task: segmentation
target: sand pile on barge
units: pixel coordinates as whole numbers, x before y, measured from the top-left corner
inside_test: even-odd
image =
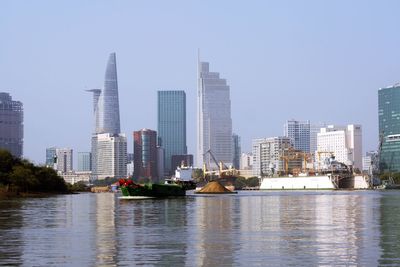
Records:
[[[195,192],[195,193],[200,194],[234,194],[238,192],[231,191],[224,187],[220,182],[216,181],[212,181],[208,183],[200,190]]]

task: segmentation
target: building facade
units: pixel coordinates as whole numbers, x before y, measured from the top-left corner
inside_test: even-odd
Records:
[[[147,129],[141,129],[143,130],[133,132],[134,144],[134,149],[133,147],[134,155],[134,178],[148,178],[152,180],[158,180],[157,163],[157,135],[156,131],[151,130]]]
[[[310,153],[314,154],[317,150],[317,146],[318,134],[322,128],[326,127],[326,124],[324,123],[311,123],[310,126]]]
[[[171,175],[175,171],[171,161],[173,155],[180,155],[187,154],[186,133],[186,95],[184,91],[157,91],[158,99],[158,121],[157,119],[158,127],[157,129],[158,133],[158,145],[162,147],[164,151],[164,174]]]
[[[232,151],[233,153],[232,166],[237,169],[240,169],[241,151],[241,143],[240,136],[236,135],[238,134],[233,134],[232,137]]]
[[[198,95],[197,128],[198,132],[197,137],[197,166],[202,167],[204,163],[211,168],[218,168],[212,160],[208,151],[210,150],[215,156],[217,161],[221,161],[228,166],[232,164],[232,125],[231,112],[230,89],[225,79],[220,78],[219,73],[209,71],[209,62],[198,62]]]
[[[321,128],[320,133],[318,133],[317,142],[316,162],[321,165],[321,161],[330,154],[334,155],[336,160],[343,163],[347,165],[351,165],[359,170],[362,170],[362,130],[361,125],[356,125],[352,124],[347,126],[340,126],[328,125],[327,127]]]
[[[106,133],[102,134],[97,134],[97,141],[97,179],[114,178],[125,178],[127,175],[127,140],[125,134],[115,134]]]
[[[291,139],[294,149],[309,153],[310,153],[310,121],[306,121],[288,120],[284,125],[284,136],[288,137]]]
[[[45,165],[50,168],[54,168],[54,164],[56,163],[56,147],[49,147],[51,148],[46,148],[46,161]]]
[[[253,159],[252,153],[243,153],[241,154],[240,169],[243,170],[247,170],[252,169]]]
[[[23,128],[23,104],[19,101],[12,100],[12,98],[9,93],[0,92],[0,148],[3,149],[8,150],[13,156],[21,158],[23,155],[23,137],[24,133]]]
[[[285,159],[283,158],[288,150],[293,150],[292,142],[289,137],[269,137],[271,138],[257,139],[253,140],[252,148],[253,160],[253,176],[272,176],[276,175],[280,173],[286,172]],[[292,172],[295,168],[300,169],[302,168],[302,159],[296,159],[288,162],[288,171]]]
[[[56,148],[56,157],[54,167],[57,171],[61,173],[65,173],[73,171],[73,150],[70,148]]]
[[[378,109],[379,125],[380,145],[379,166],[380,172],[400,172],[400,84],[396,84],[396,85],[386,88],[379,89],[378,94]]]
[[[91,165],[92,161],[91,152],[78,152],[78,172],[87,172],[92,170]]]

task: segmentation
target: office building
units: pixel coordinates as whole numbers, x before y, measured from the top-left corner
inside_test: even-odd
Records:
[[[134,142],[134,178],[138,179],[141,178],[148,178],[152,180],[158,179],[157,164],[157,135],[156,131],[151,130],[147,129],[141,129],[143,130],[133,132]]]
[[[231,112],[230,89],[225,79],[220,78],[219,73],[209,71],[209,62],[198,62],[198,92],[197,131],[197,166],[202,167],[204,162],[210,168],[217,168],[210,155],[206,152],[210,150],[218,161],[222,161],[227,166],[232,165],[232,125]]]
[[[91,171],[91,163],[92,161],[91,156],[91,152],[78,152],[78,172],[84,172]]]
[[[284,136],[289,137],[291,141],[294,148],[294,149],[309,153],[310,153],[310,121],[306,121],[288,120],[284,125]]]
[[[390,87],[378,89],[378,106],[380,151],[379,168],[381,173],[386,172],[390,173],[395,172],[400,172],[400,84],[397,84]]]
[[[116,134],[105,133],[97,135],[97,174],[96,172],[97,179],[114,178],[125,178],[127,174],[127,140],[125,134]]]
[[[379,170],[379,167],[377,166],[378,160],[378,152],[376,151],[368,151],[370,152],[366,152],[365,156],[362,157],[362,163],[363,169],[362,167],[363,172],[366,172],[370,174],[375,173]]]
[[[56,147],[49,147],[51,148],[46,148],[46,161],[45,165],[50,168],[54,168],[54,164],[56,163]]]
[[[61,173],[65,173],[73,171],[73,150],[70,148],[56,148],[56,156],[54,165],[54,169]]]
[[[24,133],[23,124],[23,104],[19,101],[12,100],[12,98],[9,93],[0,92],[0,149],[4,149],[9,151],[13,156],[21,158],[23,154],[23,137]]]
[[[232,166],[237,169],[241,168],[240,167],[241,151],[241,143],[240,138],[237,134],[233,134],[232,137],[232,145],[233,145],[232,149],[233,153]]]
[[[343,163],[347,165],[351,165],[358,170],[362,170],[362,130],[361,125],[356,125],[352,124],[347,126],[339,126],[329,125],[321,129],[317,136],[317,145],[316,160],[318,164],[321,164],[323,160],[331,154],[335,157],[336,160]]]
[[[170,175],[174,173],[174,168],[171,161],[173,155],[180,155],[187,154],[186,133],[186,95],[184,91],[157,91],[158,99],[158,141],[158,145],[162,147],[164,151],[164,174]]]

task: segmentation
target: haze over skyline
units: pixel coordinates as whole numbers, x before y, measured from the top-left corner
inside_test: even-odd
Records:
[[[74,152],[90,150],[90,140],[93,127],[92,96],[84,90],[103,87],[105,69],[109,53],[116,52],[117,60],[121,131],[128,136],[128,151],[133,151],[132,132],[144,128],[157,129],[157,90],[185,90],[187,105],[187,131],[188,153],[196,155],[196,129],[197,51],[200,47],[200,60],[210,62],[210,70],[220,73],[230,87],[233,131],[241,136],[243,151],[250,151],[251,139],[283,135],[283,125],[287,119],[308,120],[333,124],[361,124],[363,128],[363,152],[377,148],[378,138],[378,89],[400,81],[400,57],[397,15],[400,7],[399,1],[256,1],[247,4],[228,1],[144,1],[64,1],[7,1],[0,1],[0,33],[3,38],[0,44],[0,92],[7,92],[24,105],[24,156],[38,163],[45,163],[45,148],[54,146],[74,148]]]

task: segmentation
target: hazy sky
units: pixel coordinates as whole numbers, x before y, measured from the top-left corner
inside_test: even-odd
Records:
[[[71,147],[76,151],[90,151],[90,138],[93,126],[92,97],[85,89],[102,88],[107,58],[110,52],[117,52],[121,124],[122,131],[128,135],[128,151],[132,151],[132,131],[144,128],[157,129],[157,90],[185,90],[187,95],[188,145],[189,153],[195,153],[196,123],[197,49],[201,48],[201,59],[210,62],[210,71],[217,71],[227,80],[231,90],[233,130],[242,137],[242,151],[250,151],[252,138],[282,135],[285,119],[295,119],[336,124],[360,123],[363,127],[363,151],[376,149],[378,132],[377,90],[400,81],[400,43],[399,24],[400,1],[351,1],[345,0],[319,1],[204,1],[163,1],[82,1],[39,1],[1,0],[0,8],[0,91],[11,92],[13,99],[23,101],[25,112],[24,156],[38,163],[45,162],[45,149],[50,146]]]

